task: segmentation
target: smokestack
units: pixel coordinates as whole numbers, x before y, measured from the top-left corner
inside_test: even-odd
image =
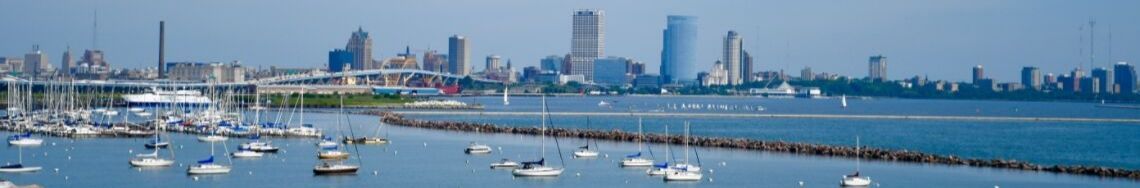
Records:
[[[165,32],[164,21],[160,21],[159,45],[158,60],[158,79],[162,79],[166,78],[165,74],[164,51],[164,34]]]

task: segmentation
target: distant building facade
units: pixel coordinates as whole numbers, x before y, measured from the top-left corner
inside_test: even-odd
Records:
[[[352,69],[352,65],[355,61],[354,60],[355,55],[353,53],[343,49],[335,49],[328,53],[328,64],[327,69],[331,72],[339,72],[346,71],[346,69]]]
[[[743,83],[743,79],[745,72],[743,71],[742,58],[742,51],[743,39],[737,32],[729,30],[725,37],[723,43],[722,61],[727,71],[727,77],[728,85],[739,85]]]
[[[873,81],[887,81],[887,60],[885,56],[879,55],[869,57],[868,78]]]
[[[632,65],[632,60],[622,57],[614,57],[610,57],[602,58],[595,60],[595,79],[592,81],[596,84],[604,86],[623,86],[627,84],[629,79],[628,68],[631,63]]]
[[[605,47],[604,43],[605,39],[604,28],[604,12],[599,10],[594,10],[589,9],[575,11],[572,21],[571,54],[571,59],[570,74],[577,74],[584,75],[588,81],[594,79],[594,61],[598,58],[604,56],[604,51]]]
[[[1126,94],[1133,94],[1137,92],[1137,73],[1135,67],[1125,62],[1118,62],[1114,67],[1114,82],[1118,85],[1118,89],[1119,93]]]
[[[1021,73],[1021,82],[1024,87],[1035,90],[1042,90],[1043,80],[1042,74],[1038,67],[1027,66],[1029,67],[1023,67]]]
[[[359,30],[352,33],[350,38],[346,45],[345,50],[353,54],[353,62],[351,65],[351,69],[358,70],[370,69],[374,67],[373,63],[372,48],[372,39],[367,32],[363,32],[362,28],[357,28]]]
[[[448,59],[449,57],[445,54],[441,54],[434,50],[428,50],[423,55],[423,69],[427,71],[444,73],[449,71],[449,64]]]
[[[978,84],[981,80],[986,78],[984,74],[984,67],[983,69],[982,65],[976,65],[976,66],[972,68],[972,80],[973,84]]]
[[[546,71],[548,71],[561,72],[563,68],[563,63],[564,57],[556,55],[551,55],[545,57],[540,60],[540,66],[541,70]]]
[[[462,76],[470,75],[469,59],[468,38],[458,35],[454,35],[449,38],[449,49],[448,53],[449,73]]]
[[[220,83],[225,83],[244,82],[246,70],[239,62],[235,61],[230,63],[222,63],[216,62],[212,63],[196,62],[170,62],[165,65],[168,70],[167,75],[170,80],[177,81],[206,82],[214,80]]]
[[[1097,88],[1093,89],[1099,93],[1107,94],[1111,94],[1116,93],[1117,86],[1114,81],[1114,72],[1110,69],[1101,67],[1103,68],[1094,68],[1091,73],[1091,78],[1093,78],[1095,82],[1096,87]]]
[[[697,37],[697,18],[692,16],[669,15],[667,18],[667,24],[666,28],[663,32],[663,45],[660,72],[661,84],[681,84],[692,83],[696,81],[696,77],[698,72],[696,55]]]

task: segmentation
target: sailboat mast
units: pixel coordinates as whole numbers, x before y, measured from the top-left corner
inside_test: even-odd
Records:
[[[856,140],[856,148],[857,156],[856,167],[856,171],[857,173],[860,169],[861,156],[860,141],[859,137],[857,135]]]
[[[689,155],[688,151],[690,150],[689,141],[689,122],[686,121],[685,124],[685,134],[684,138],[683,143],[685,146],[685,163],[689,163]]]
[[[300,94],[300,98],[299,111],[300,111],[299,116],[299,121],[301,126],[304,126],[304,98],[305,90],[304,86],[302,86]]]
[[[546,136],[545,138],[546,122],[546,100],[544,95],[542,98],[542,112],[540,116],[541,116],[541,129],[540,127],[541,141],[542,146],[541,149],[540,158],[544,158],[545,154],[545,144]]]

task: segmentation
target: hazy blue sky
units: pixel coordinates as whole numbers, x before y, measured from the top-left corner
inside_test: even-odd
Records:
[[[535,0],[281,1],[277,0],[195,1],[118,0],[112,1],[47,0],[43,1],[0,1],[0,25],[0,56],[22,56],[36,43],[50,55],[56,65],[67,44],[77,53],[92,46],[91,32],[93,11],[99,11],[99,45],[113,66],[137,68],[154,65],[157,60],[157,21],[167,20],[167,61],[242,61],[246,66],[324,67],[329,49],[343,48],[351,32],[360,25],[374,37],[374,57],[380,58],[393,56],[409,44],[414,49],[437,49],[446,53],[447,37],[455,33],[469,36],[474,70],[482,70],[483,56],[497,54],[510,59],[518,66],[537,65],[540,58],[547,55],[568,53],[571,16],[573,9],[594,8],[606,11],[606,55],[630,57],[647,63],[650,72],[657,72],[666,14],[699,16],[699,68],[706,69],[719,58],[723,37],[728,30],[737,30],[745,39],[745,48],[755,56],[757,70],[785,70],[794,75],[805,66],[821,71],[861,77],[866,75],[867,56],[882,54],[889,58],[889,78],[894,79],[926,74],[932,79],[967,80],[971,66],[982,63],[989,75],[1002,81],[1016,81],[1020,67],[1027,65],[1039,66],[1046,72],[1065,72],[1088,62],[1088,29],[1080,30],[1091,18],[1097,20],[1097,62],[1100,67],[1116,61],[1140,62],[1140,1],[1127,0],[1111,1],[1035,0],[1013,1],[988,0],[922,1],[831,1],[611,0],[557,1]],[[1112,60],[1108,58],[1108,35],[1110,27],[1113,35]]]

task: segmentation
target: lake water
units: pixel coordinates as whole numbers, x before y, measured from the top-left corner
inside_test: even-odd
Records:
[[[361,155],[350,162],[363,164],[359,174],[348,176],[314,176],[310,170],[317,163],[315,139],[269,139],[284,150],[280,153],[268,155],[260,159],[234,160],[232,174],[192,178],[185,173],[187,165],[209,156],[210,144],[197,142],[192,135],[171,134],[178,164],[170,168],[140,169],[130,167],[127,161],[133,155],[147,151],[142,146],[146,139],[93,138],[89,139],[46,138],[44,146],[24,149],[25,164],[43,166],[45,170],[37,173],[0,175],[19,184],[38,184],[49,187],[342,187],[565,187],[798,187],[801,180],[805,187],[836,187],[841,175],[854,171],[856,160],[850,159],[714,148],[698,148],[701,165],[712,171],[700,183],[670,183],[645,175],[644,169],[625,169],[617,166],[620,156],[637,151],[636,143],[599,142],[601,152],[610,156],[591,160],[573,159],[567,154],[562,161],[554,152],[559,146],[565,155],[586,141],[573,139],[548,140],[546,160],[556,166],[564,166],[568,170],[561,177],[550,179],[513,178],[508,170],[490,170],[487,165],[502,158],[533,161],[539,157],[539,138],[532,136],[455,132],[396,127],[386,127],[378,132],[394,140],[391,144],[379,146],[361,146],[350,151]],[[682,119],[692,121],[694,135],[769,139],[843,145],[853,145],[853,135],[860,135],[863,143],[875,147],[919,150],[968,156],[1014,158],[1033,158],[1035,163],[1100,164],[1119,166],[1135,166],[1139,133],[1135,124],[1117,123],[942,121],[754,118],[645,118],[648,131],[661,132],[664,124],[670,124],[672,131],[679,132]],[[862,161],[861,171],[882,187],[1097,187],[1138,187],[1140,182],[1132,180],[972,167],[886,162]],[[812,104],[817,108],[835,108],[828,100],[786,100],[705,98],[680,98],[681,102],[712,103],[704,100],[750,103],[755,100],[767,109],[761,113],[812,113],[809,109],[789,109]],[[959,101],[920,101],[883,99],[864,101],[868,107],[877,102],[896,103],[916,103],[911,110],[895,109],[868,110],[862,113],[927,113],[935,115],[967,115],[975,110],[936,112],[919,112],[933,105],[952,105]],[[537,117],[519,116],[423,116],[418,118],[488,122],[516,126],[531,126],[537,123]],[[561,97],[551,101],[555,112],[611,110],[597,107],[598,97]],[[636,120],[632,117],[591,117],[591,128],[636,130]],[[488,105],[488,111],[527,111],[537,109],[537,98],[515,97],[510,106]],[[968,105],[987,106],[983,110],[1018,108],[1026,106],[1054,106],[1050,103],[962,101]],[[350,118],[356,134],[374,134],[378,117],[355,115]],[[1064,115],[1041,112],[1042,116],[1134,118],[1137,111],[1088,107],[1109,114],[1101,116]],[[308,114],[307,121],[335,134],[335,114]],[[466,155],[461,151],[472,141],[490,144],[497,152],[487,155]],[[583,116],[554,116],[555,127],[585,127]],[[648,97],[624,97],[614,104],[615,109],[635,101],[664,101]],[[5,147],[0,155],[0,161],[15,161],[17,148]],[[651,145],[659,160],[664,160],[664,145]],[[244,139],[232,139],[226,144],[231,152]],[[220,143],[217,148],[220,163],[231,163],[222,156],[223,148]],[[861,104],[853,100],[848,110],[859,111]],[[1062,103],[1057,106],[1079,106],[1092,104]],[[477,100],[491,102],[502,98],[485,97]],[[676,156],[681,157],[680,146],[673,146]],[[842,111],[819,110],[828,113],[846,113]],[[1005,104],[994,108],[990,103]]]

